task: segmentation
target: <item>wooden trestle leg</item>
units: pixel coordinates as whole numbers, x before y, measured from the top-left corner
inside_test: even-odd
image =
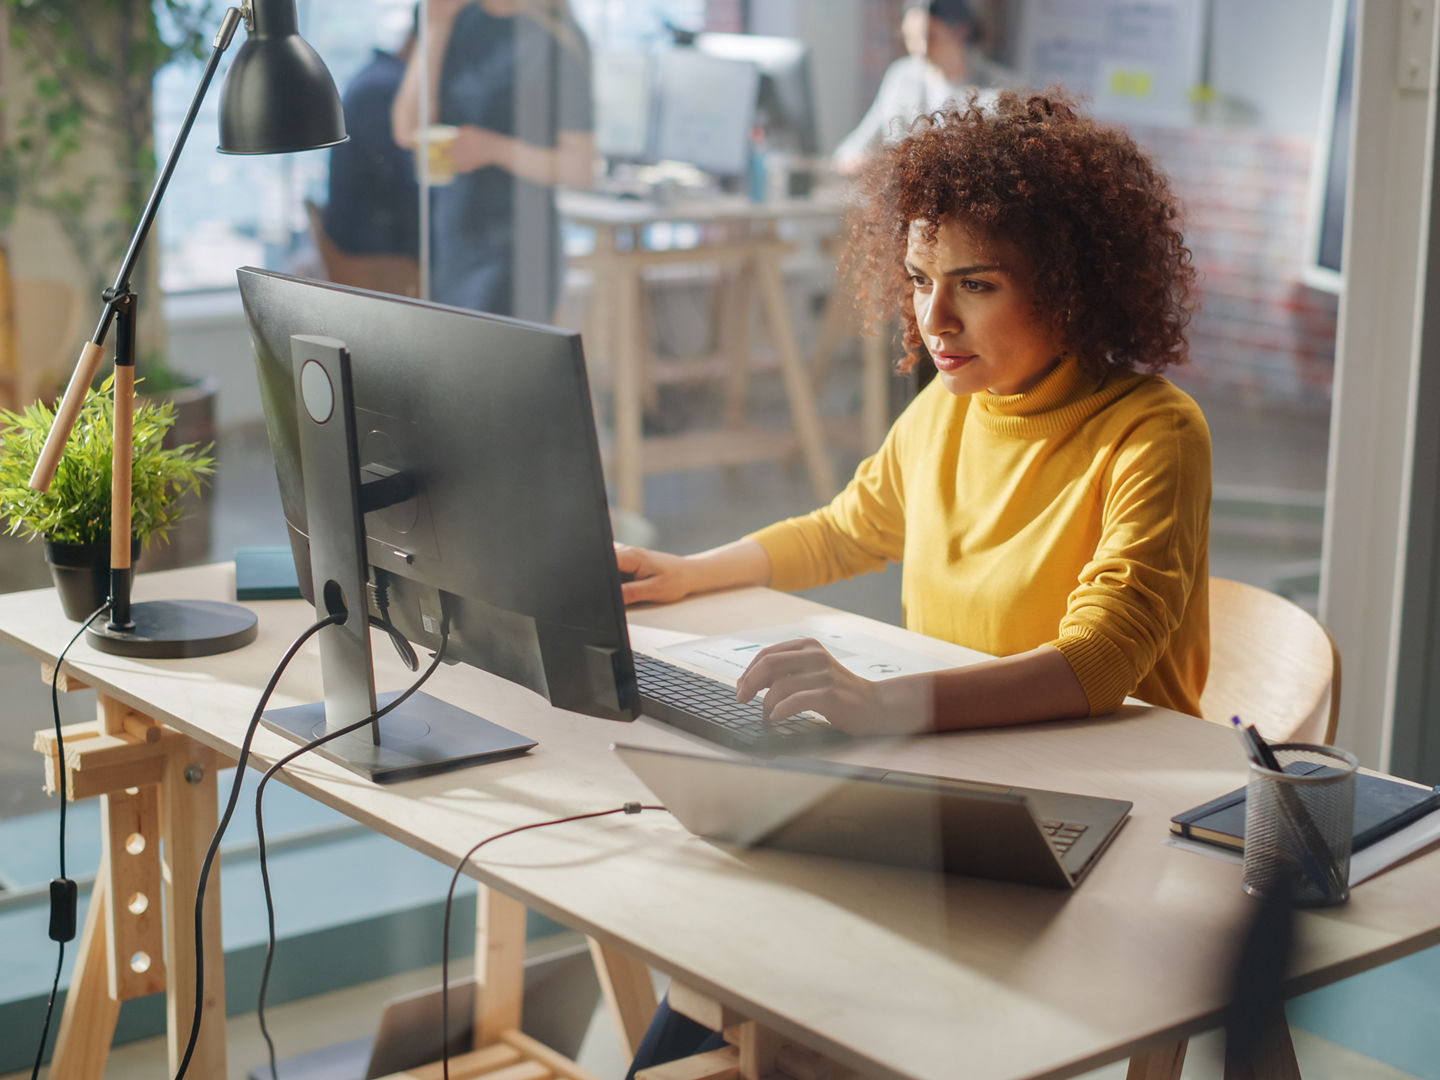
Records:
[[[783,1077],[792,1080],[862,1080],[861,1075],[812,1051],[787,1041],[777,1033],[743,1017],[727,1006],[681,983],[672,981],[667,995],[671,1008],[711,1029],[721,1031],[729,1045],[716,1050],[641,1070],[636,1080],[763,1080],[770,1077]]]
[[[216,772],[228,762],[204,745],[102,694],[96,721],[65,726],[63,760],[52,728],[36,732],[35,747],[44,757],[46,790],[58,792],[60,769],[65,769],[67,800],[99,797],[102,808],[102,852],[50,1065],[50,1080],[101,1080],[122,1001],[166,991],[169,1070],[175,1073],[188,1041],[195,995],[194,906],[199,875],[218,816]],[[520,1031],[526,915],[523,904],[482,885],[477,900],[475,1050],[450,1061],[452,1080],[596,1080],[588,1072]],[[219,863],[210,872],[202,913],[204,956],[203,1018],[189,1071],[191,1076],[226,1080],[224,964],[220,930]],[[620,951],[591,942],[600,979],[630,1050],[641,1034],[656,1004],[645,966]],[[432,1080],[440,1075],[437,1064],[395,1075],[392,1080]],[[62,674],[61,689],[82,689],[84,684]]]
[[[47,791],[59,790],[59,769],[65,769],[67,799],[101,798],[102,852],[50,1065],[51,1080],[98,1080],[103,1074],[121,1002],[165,990],[170,1070],[176,1070],[189,1034],[195,988],[193,910],[200,867],[217,819],[216,771],[225,762],[209,748],[101,694],[96,722],[66,726],[63,762],[52,728],[36,732],[35,748],[45,756]],[[205,955],[204,1016],[191,1065],[192,1075],[225,1080],[224,961],[219,928],[220,895],[218,865],[212,869],[202,918]],[[64,689],[80,688],[74,679],[64,679]]]
[[[477,892],[474,1050],[449,1059],[450,1080],[597,1080],[593,1076],[557,1052],[521,1032],[526,915],[523,904],[482,884]],[[437,1062],[396,1073],[382,1080],[440,1080],[443,1067]]]

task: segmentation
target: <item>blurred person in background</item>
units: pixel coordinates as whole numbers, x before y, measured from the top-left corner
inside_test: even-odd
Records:
[[[328,197],[323,220],[325,234],[345,253],[401,255],[416,258],[418,253],[418,191],[411,152],[397,144],[391,130],[391,109],[417,41],[419,12],[417,3],[407,36],[395,53],[376,48],[371,59],[346,87],[342,101],[346,130],[351,138],[330,150]]]
[[[429,0],[425,14],[430,122],[459,129],[440,151],[447,157],[455,178],[431,188],[431,299],[464,307],[547,322],[552,319],[563,276],[560,224],[554,198],[555,186],[588,187],[593,175],[594,151],[589,48],[566,0]],[[420,143],[420,49],[414,50],[391,112],[395,141],[413,151]]]
[[[831,158],[835,171],[848,175],[858,172],[878,146],[899,140],[917,117],[934,112],[948,103],[963,103],[970,89],[978,89],[981,106],[993,104],[996,89],[1016,87],[1018,80],[1014,73],[987,58],[978,47],[983,28],[967,0],[930,0],[906,9],[900,27],[907,54],[888,67],[872,104],[854,130],[838,145]]]

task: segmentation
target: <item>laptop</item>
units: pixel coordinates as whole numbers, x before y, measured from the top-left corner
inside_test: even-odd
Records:
[[[729,758],[619,744],[613,750],[690,832],[714,841],[748,847],[765,847],[889,864],[920,870],[1058,888],[1073,888],[1089,872],[1128,816],[1132,803],[1122,800],[946,778],[805,758]]]

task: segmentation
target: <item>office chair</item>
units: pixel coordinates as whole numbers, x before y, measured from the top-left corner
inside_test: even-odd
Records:
[[[1328,631],[1315,617],[1286,598],[1254,586],[1222,578],[1211,578],[1209,589],[1211,654],[1209,676],[1199,702],[1204,719],[1227,725],[1234,714],[1255,725],[1268,742],[1295,741],[1330,744],[1335,736],[1340,690],[1340,655]]]
[[[1203,718],[1227,726],[1233,715],[1255,725],[1267,741],[1332,744],[1336,731],[1340,690],[1340,654],[1330,634],[1318,619],[1286,598],[1254,586],[1223,578],[1210,578],[1209,589],[1211,655],[1208,680],[1199,701]],[[1126,1080],[1178,1080],[1185,1059],[1186,1040],[1131,1058]],[[1299,1076],[1283,1021],[1267,1030],[1263,1075],[1282,1078]]]
[[[419,265],[417,260],[405,255],[383,254],[353,254],[341,251],[324,231],[323,208],[308,199],[304,203],[313,240],[328,280],[338,283],[395,295],[419,297]]]

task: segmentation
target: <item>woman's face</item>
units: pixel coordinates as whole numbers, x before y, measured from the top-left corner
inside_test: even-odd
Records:
[[[928,50],[928,37],[929,15],[924,7],[909,8],[902,17],[901,28],[901,36],[908,54],[912,57],[925,58]]]
[[[946,388],[956,396],[985,390],[1004,395],[1020,393],[1031,388],[1057,364],[1062,348],[1058,333],[1037,318],[1029,265],[1015,245],[999,242],[983,244],[960,223],[946,219],[937,229],[933,242],[926,243],[925,222],[911,222],[905,263],[913,290],[913,306],[919,330]]]
[[[968,59],[966,53],[968,32],[964,26],[947,23],[943,20],[931,17],[927,23],[927,37],[926,58],[950,83],[960,83],[965,80],[968,70]]]

